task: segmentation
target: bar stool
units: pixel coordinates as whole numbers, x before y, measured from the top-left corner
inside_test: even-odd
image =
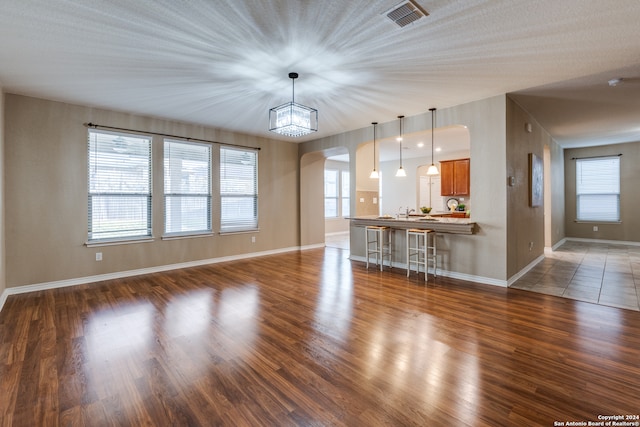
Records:
[[[390,227],[384,226],[372,226],[365,226],[366,240],[366,267],[369,268],[370,256],[375,255],[376,261],[376,265],[379,265],[381,272],[383,269],[385,256],[389,259],[389,267],[392,268],[392,235]]]
[[[429,263],[433,265],[433,277],[437,276],[436,234],[433,230],[423,229],[406,229],[407,278],[410,276],[411,266],[415,262],[417,272],[419,273],[421,264],[425,269],[425,281],[427,281]],[[415,238],[413,242],[415,246],[412,246],[411,238]],[[411,259],[415,256],[415,260]]]

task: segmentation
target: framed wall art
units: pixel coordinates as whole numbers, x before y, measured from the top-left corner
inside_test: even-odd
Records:
[[[541,206],[543,202],[543,178],[544,174],[543,169],[543,163],[542,159],[533,153],[529,153],[529,206],[534,207]]]

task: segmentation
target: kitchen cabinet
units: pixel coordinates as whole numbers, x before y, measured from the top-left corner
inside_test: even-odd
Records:
[[[441,186],[441,196],[468,196],[470,193],[470,158],[462,159],[443,161],[440,162]]]

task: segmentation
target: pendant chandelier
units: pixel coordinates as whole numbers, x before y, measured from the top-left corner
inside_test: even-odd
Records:
[[[298,73],[293,72],[288,75],[292,80],[292,101],[270,109],[269,114],[269,130],[282,135],[293,137],[297,137],[309,134],[317,131],[318,114],[317,110],[300,104],[295,103],[295,79],[298,78]]]
[[[400,156],[399,157],[400,163],[398,171],[396,173],[396,177],[406,177],[406,173],[404,169],[403,170],[402,159],[402,127],[404,115],[400,115],[399,117],[398,115],[400,131],[398,139],[397,139],[399,143],[399,152]]]
[[[371,180],[372,179],[377,179],[379,178],[379,174],[377,170],[376,169],[376,129],[378,122],[372,122],[373,128],[373,169],[370,175]]]
[[[427,171],[426,174],[431,176],[440,174],[439,173],[438,168],[435,166],[434,161],[434,136],[435,118],[435,114],[436,108],[430,108],[429,110],[431,111],[432,115],[432,127],[431,150],[431,156],[432,162]]]

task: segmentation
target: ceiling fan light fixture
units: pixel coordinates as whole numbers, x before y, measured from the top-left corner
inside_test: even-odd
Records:
[[[269,130],[282,135],[293,137],[300,137],[317,131],[318,115],[317,110],[295,102],[295,80],[299,74],[291,72],[288,77],[292,79],[292,101],[270,109],[269,112]]]

